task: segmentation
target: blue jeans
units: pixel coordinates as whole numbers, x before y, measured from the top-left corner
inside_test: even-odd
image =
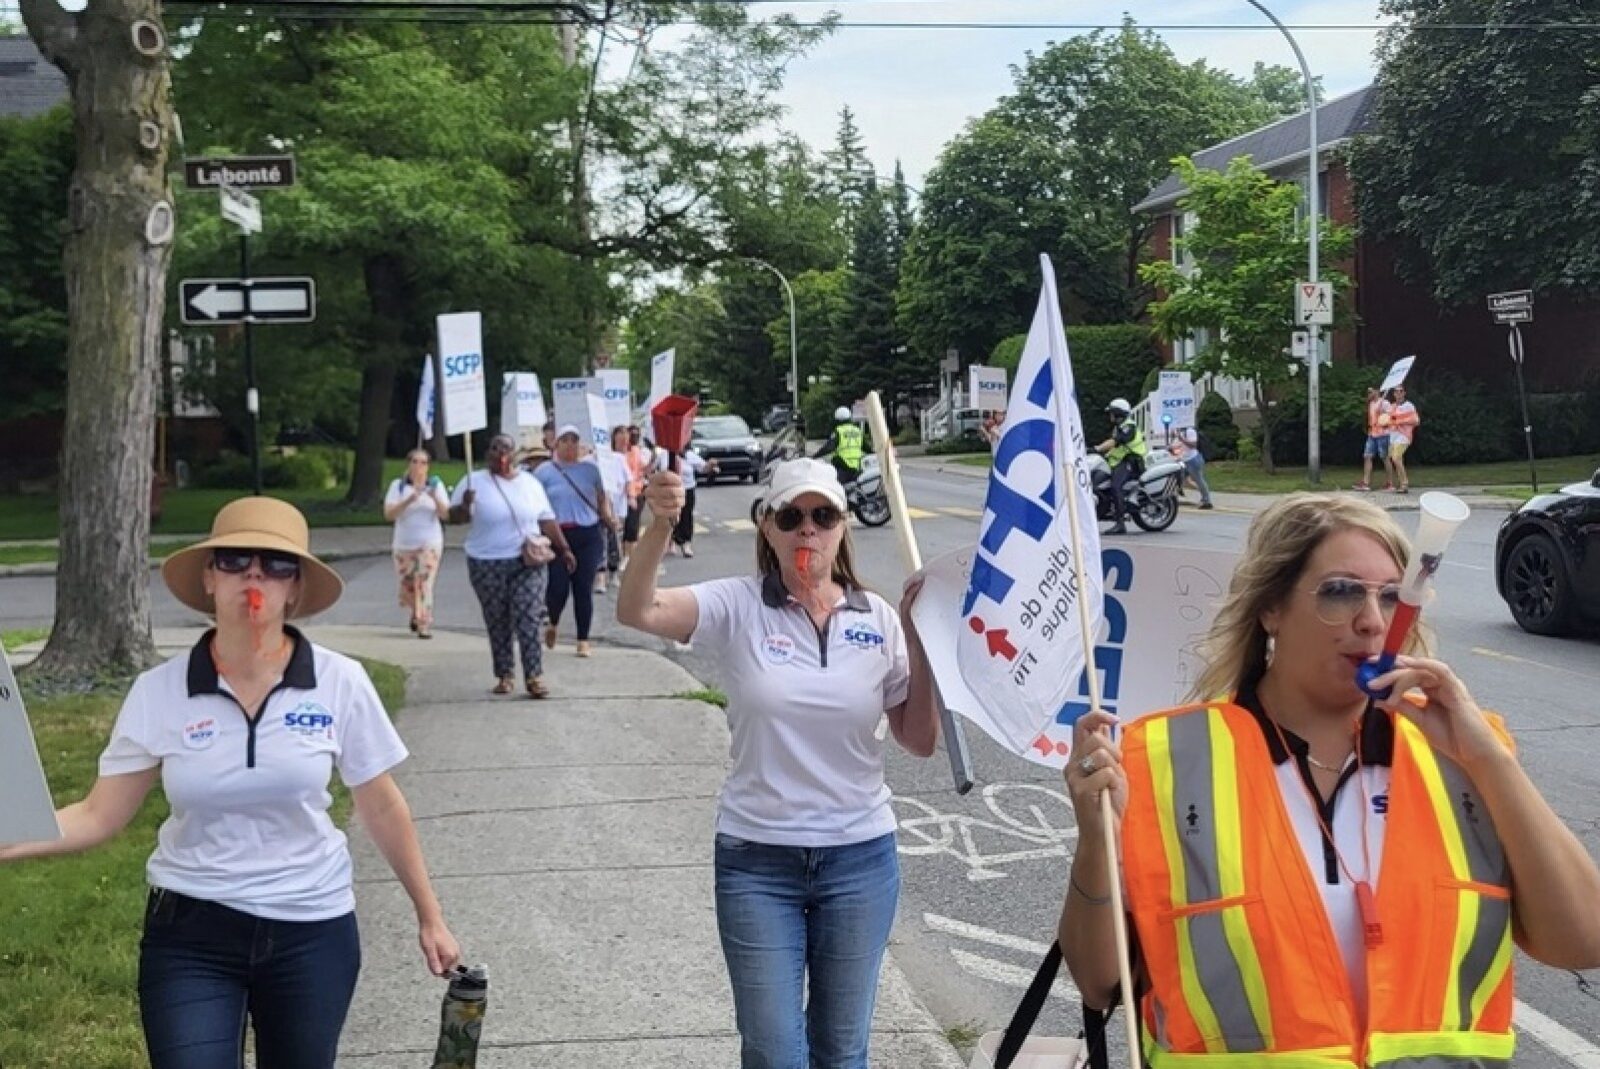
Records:
[[[815,848],[764,845],[718,833],[715,848],[716,905],[719,931],[733,990],[743,1069],[865,1069],[880,968],[895,916],[900,878],[893,833],[858,844]]]
[[[1185,455],[1183,463],[1201,495],[1201,503],[1206,504],[1211,504],[1211,493],[1204,472],[1206,461],[1197,450]]]
[[[218,904],[154,889],[148,900],[138,979],[142,1020],[152,1069],[241,1069],[247,1012],[255,1030],[257,1069],[333,1069],[340,1035],[360,967],[359,937],[354,913],[320,922],[271,922]]]

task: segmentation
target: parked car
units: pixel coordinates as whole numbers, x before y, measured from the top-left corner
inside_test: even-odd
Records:
[[[789,426],[793,419],[793,410],[791,405],[785,404],[777,404],[768,409],[762,420],[762,428],[764,432],[774,434]]]
[[[1546,635],[1564,634],[1583,626],[1600,625],[1600,469],[1588,483],[1573,483],[1553,493],[1539,495],[1526,502],[1502,523],[1496,543],[1496,585],[1518,625],[1532,633]]]
[[[731,477],[736,481],[746,479],[753,483],[759,479],[762,459],[762,450],[746,421],[735,415],[697,416],[691,432],[691,444],[707,461],[716,461],[717,473],[701,479],[708,486],[722,478]]]

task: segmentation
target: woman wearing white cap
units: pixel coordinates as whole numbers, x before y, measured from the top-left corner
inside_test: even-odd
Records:
[[[899,881],[892,813],[877,725],[886,714],[894,739],[910,753],[929,756],[938,742],[938,714],[926,659],[915,633],[884,599],[863,589],[854,569],[843,488],[830,464],[799,458],[778,466],[762,509],[756,544],[757,574],[662,590],[656,587],[657,570],[685,497],[680,477],[670,472],[653,475],[645,494],[653,517],[623,578],[618,599],[619,622],[718,655],[727,692],[732,767],[719,799],[714,854],[717,922],[732,985],[745,1069],[865,1069],[879,970],[895,914]],[[903,609],[917,591],[909,585]]]
[[[613,513],[599,466],[581,459],[582,431],[569,423],[557,432],[554,455],[534,473],[549,500],[562,535],[574,555],[576,563],[569,574],[552,573],[546,594],[547,623],[544,636],[546,647],[555,647],[560,620],[570,595],[573,604],[577,635],[576,656],[589,657],[595,577],[606,556],[604,527],[620,528],[621,522]]]
[[[309,553],[306,519],[288,503],[256,497],[234,501],[217,513],[210,539],[168,557],[161,574],[177,600],[217,622],[191,650],[141,675],[129,691],[100,762],[100,775],[85,800],[58,811],[61,840],[0,848],[0,861],[79,852],[106,842],[125,828],[159,778],[172,809],[146,868],[150,884],[138,967],[141,1014],[152,1069],[231,1069],[241,1064],[247,1018],[253,1025],[258,1069],[331,1069],[361,961],[347,839],[329,817],[329,779],[335,770],[353,794],[356,812],[414,903],[426,966],[442,977],[461,956],[432,889],[407,803],[389,772],[408,755],[363,668],[352,659],[314,644],[285,621],[314,615],[335,603],[344,587],[336,573]]]

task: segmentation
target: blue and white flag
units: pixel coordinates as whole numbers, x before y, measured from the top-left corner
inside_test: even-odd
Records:
[[[434,432],[435,410],[435,389],[433,360],[431,354],[426,356],[415,410],[421,436],[424,440],[431,440]]]
[[[1014,380],[989,482],[978,546],[961,606],[962,625],[956,641],[957,667],[982,709],[958,709],[1004,746],[1018,753],[1059,744],[1045,730],[1077,718],[1086,655],[1103,623],[1103,586],[1100,542],[1074,382],[1052,264],[1042,255],[1043,288]],[[1076,499],[1077,549],[1083,555],[1086,589],[1080,591],[1074,563],[1074,543],[1069,495]],[[1084,639],[1079,597],[1089,608],[1089,638]]]

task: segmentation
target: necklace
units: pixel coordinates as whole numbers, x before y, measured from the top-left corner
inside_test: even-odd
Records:
[[[1334,773],[1342,773],[1349,760],[1348,754],[1343,764],[1336,766],[1323,763],[1314,758],[1311,754],[1308,746],[1305,756],[1309,764],[1321,770]]]

